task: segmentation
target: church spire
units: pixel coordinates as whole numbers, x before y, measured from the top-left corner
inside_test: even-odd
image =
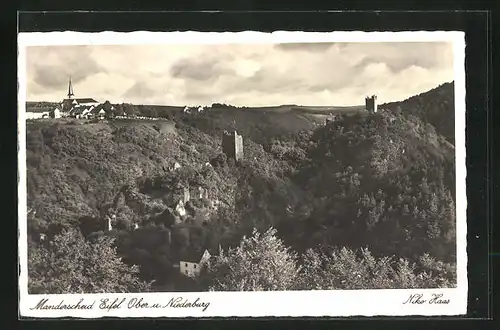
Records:
[[[67,95],[70,100],[72,96],[74,96],[72,84],[71,80],[71,76],[69,79],[68,95]]]

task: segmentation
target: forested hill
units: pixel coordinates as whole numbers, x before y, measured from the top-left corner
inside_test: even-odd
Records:
[[[59,105],[59,103],[55,102],[26,102],[26,112],[45,112],[53,110],[53,109]]]
[[[454,145],[455,137],[455,113],[454,90],[454,82],[449,82],[441,85],[431,90],[409,98],[403,101],[397,102],[393,102],[381,105],[381,106],[396,112],[400,111],[406,115],[413,115],[418,117],[423,121],[431,124],[435,127],[437,132],[445,137],[448,141]]]

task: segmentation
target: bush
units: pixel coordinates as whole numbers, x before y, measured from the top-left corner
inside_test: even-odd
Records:
[[[249,238],[243,238],[239,247],[235,249],[229,249],[226,254],[221,250],[219,255],[209,262],[205,270],[205,280],[209,290],[218,291],[257,291],[280,290],[289,290],[293,288],[298,275],[299,269],[296,263],[296,255],[285,246],[282,241],[275,236],[276,230],[271,228],[262,235],[254,229],[253,236]]]

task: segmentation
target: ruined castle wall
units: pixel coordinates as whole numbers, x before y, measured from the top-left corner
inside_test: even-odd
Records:
[[[243,143],[242,136],[240,135],[236,135],[235,138],[235,158],[237,161],[243,158]]]
[[[230,158],[235,158],[235,154],[234,152],[235,148],[234,143],[234,138],[232,135],[224,133],[222,137],[222,147],[223,151],[229,159]]]
[[[372,97],[367,97],[365,100],[365,102],[366,110],[373,113],[377,112],[377,108],[376,97],[374,96]]]

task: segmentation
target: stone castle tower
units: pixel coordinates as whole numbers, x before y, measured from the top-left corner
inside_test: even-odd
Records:
[[[372,97],[366,97],[365,99],[365,103],[366,109],[368,112],[375,113],[377,112],[377,96],[375,95],[370,96]]]
[[[242,136],[235,131],[230,133],[225,131],[222,137],[222,151],[226,154],[228,158],[233,158],[237,161],[243,158],[243,143]]]

